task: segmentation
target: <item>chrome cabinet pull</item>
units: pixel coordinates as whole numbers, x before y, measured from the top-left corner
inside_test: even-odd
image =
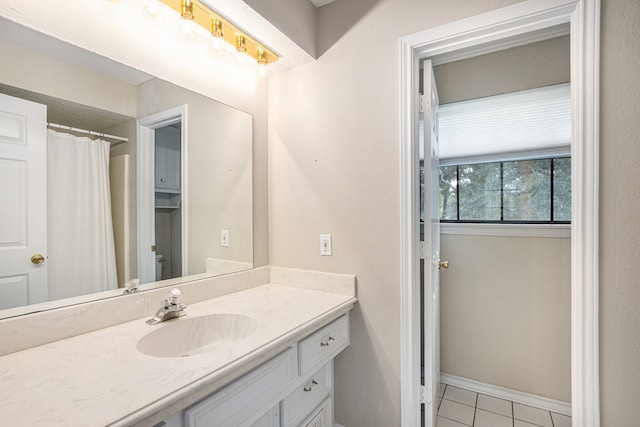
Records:
[[[313,388],[318,384],[316,380],[312,380],[309,386],[305,386],[303,389],[304,392],[308,392],[312,391]]]
[[[336,340],[333,337],[329,336],[327,341],[321,341],[320,344],[322,346],[329,346],[333,340],[334,341]]]

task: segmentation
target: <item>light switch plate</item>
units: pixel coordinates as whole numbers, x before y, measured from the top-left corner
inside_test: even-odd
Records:
[[[222,229],[220,233],[220,245],[223,247],[229,247],[229,231],[224,229]]]
[[[323,256],[331,256],[332,254],[332,242],[331,235],[329,234],[321,234],[320,237],[320,254]]]

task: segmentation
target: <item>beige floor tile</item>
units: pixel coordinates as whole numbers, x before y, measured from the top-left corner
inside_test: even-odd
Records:
[[[554,427],[571,427],[572,425],[572,421],[570,416],[568,416],[561,414],[553,413],[552,411],[551,415],[553,422]]]
[[[455,387],[449,385],[446,389],[444,396],[445,399],[450,400],[470,406],[475,407],[478,394],[467,390]]]
[[[437,427],[470,427],[466,425],[455,421],[440,417],[438,417],[437,420]]]
[[[482,394],[478,395],[477,407],[484,410],[506,416],[511,417],[513,416],[512,405],[511,401],[509,401],[489,396]]]
[[[514,420],[514,427],[539,427],[539,426],[519,420]]]
[[[512,418],[501,415],[491,412],[485,411],[481,409],[476,409],[476,411],[474,423],[474,427],[512,427],[513,423]]]
[[[544,427],[553,427],[550,412],[545,410],[540,409],[516,403],[513,403],[514,418],[520,420],[535,424]]]
[[[465,405],[452,401],[445,399],[443,399],[438,412],[439,416],[462,423],[468,425],[472,425],[473,423],[475,408],[470,406]]]

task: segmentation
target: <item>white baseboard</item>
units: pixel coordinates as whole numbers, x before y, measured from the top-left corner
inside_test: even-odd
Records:
[[[444,373],[440,373],[440,382],[453,386],[495,397],[538,408],[565,415],[571,416],[571,406],[569,403],[510,389],[473,380]]]
[[[337,423],[334,423],[334,427],[345,427]]]

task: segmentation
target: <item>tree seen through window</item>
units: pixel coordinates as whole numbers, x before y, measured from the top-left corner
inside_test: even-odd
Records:
[[[440,187],[440,219],[444,222],[534,223],[569,223],[571,219],[571,162],[569,157],[554,158],[454,165],[441,166],[439,171]]]

